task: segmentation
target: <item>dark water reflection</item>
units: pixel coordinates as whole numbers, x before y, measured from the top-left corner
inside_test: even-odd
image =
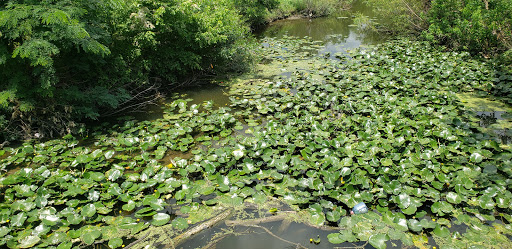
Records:
[[[351,10],[341,12],[329,17],[310,19],[304,19],[282,20],[274,22],[265,29],[256,34],[258,38],[270,37],[275,38],[281,38],[284,36],[309,37],[314,40],[323,41],[324,48],[319,51],[319,54],[329,53],[333,54],[366,45],[375,45],[383,42],[388,39],[388,36],[369,29],[361,28],[354,24],[354,17],[357,13],[367,17],[371,20],[380,22],[374,18],[374,12],[361,1],[356,2]]]
[[[504,111],[479,111],[475,114],[480,120],[480,126],[484,128],[491,128],[492,135],[499,139],[503,144],[510,144],[512,141],[512,130],[507,128],[499,129],[495,129],[489,126],[497,123],[501,120],[508,120],[510,114]]]

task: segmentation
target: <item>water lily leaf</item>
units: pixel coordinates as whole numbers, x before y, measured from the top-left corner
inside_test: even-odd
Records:
[[[326,213],[326,217],[328,221],[332,222],[336,222],[340,219],[342,214],[337,210],[332,210],[334,211],[330,211]]]
[[[19,241],[19,248],[28,248],[32,247],[40,242],[42,240],[38,237],[40,236],[27,236]]]
[[[129,200],[128,203],[124,204],[122,207],[123,210],[127,211],[131,211],[135,208],[136,204],[133,200]]]
[[[112,238],[114,239],[110,239],[108,243],[108,246],[113,249],[118,248],[116,247],[121,247],[123,243],[123,240],[120,238]]]
[[[12,221],[11,222],[12,226],[18,227],[23,226],[24,223],[28,216],[27,215],[25,212],[21,212],[16,215],[12,217]]]
[[[158,198],[154,198],[156,199],[151,200],[149,204],[155,211],[160,211],[164,209],[167,204],[164,200]]]
[[[471,162],[479,163],[482,162],[483,158],[483,157],[480,153],[474,152],[476,153],[471,154],[470,159]]]
[[[311,223],[317,226],[322,226],[324,224],[325,220],[325,216],[322,212],[318,213],[316,212],[314,212],[310,214],[310,219],[309,219]]]
[[[493,209],[495,205],[495,201],[494,203],[493,198],[487,195],[483,195],[478,199],[479,205],[482,209]]]
[[[80,224],[84,219],[85,218],[81,215],[77,214],[72,214],[67,217],[67,221],[71,224],[76,225]]]
[[[357,238],[349,228],[348,230],[344,230],[340,231],[339,235],[339,239],[343,241],[342,243],[346,241],[347,242],[356,242],[357,240]]]
[[[456,204],[457,204],[461,203],[462,199],[460,195],[456,193],[452,192],[448,192],[446,196],[446,200],[451,203]]]
[[[404,209],[408,208],[411,204],[411,198],[408,194],[404,193],[403,193],[398,196],[399,198],[399,203],[400,208]]]
[[[433,229],[434,234],[436,234],[438,236],[442,237],[446,237],[450,236],[450,232],[448,228],[445,227],[438,224],[434,230]]]
[[[415,214],[417,211],[417,207],[413,205],[410,205],[408,208],[402,209],[402,211],[404,214],[411,215]]]
[[[443,201],[439,202],[437,202],[432,205],[431,207],[431,211],[434,213],[436,213],[441,216],[445,215],[446,213],[450,213],[453,211],[453,207],[450,203]]]
[[[93,204],[87,204],[82,208],[81,215],[87,217],[91,217],[95,215],[96,213],[96,206]]]
[[[386,166],[390,166],[393,165],[393,161],[391,159],[387,158],[384,158],[380,160],[380,161],[382,165],[388,167]]]
[[[327,236],[327,237],[330,243],[335,244],[339,244],[344,242],[346,241],[339,236],[342,234],[338,233],[332,233],[328,235]]]
[[[188,228],[188,224],[187,220],[181,217],[178,217],[172,221],[172,226],[178,229],[182,230]]]
[[[90,231],[86,231],[81,237],[82,241],[88,245],[90,245],[94,243],[96,239],[98,239],[101,235],[102,234],[101,231],[97,230],[92,230]]]
[[[145,207],[147,208],[143,208],[137,211],[134,216],[137,217],[141,217],[152,216],[156,214],[156,212],[150,207]]]
[[[3,227],[0,227],[0,237],[2,237],[2,238],[6,235],[11,231],[11,229],[5,226],[1,226]]]
[[[264,193],[258,192],[257,193],[253,195],[253,199],[255,203],[260,204],[262,204],[266,202],[267,201],[267,197]]]
[[[52,226],[56,224],[60,221],[60,218],[58,216],[51,214],[42,214],[41,213],[40,218],[45,225]]]
[[[407,222],[407,224],[410,230],[416,232],[420,232],[424,229],[423,228],[421,224],[418,220],[414,219],[409,219]]]
[[[103,173],[97,172],[88,172],[84,173],[84,178],[87,178],[97,182],[99,182],[105,179],[105,175]]]
[[[69,241],[70,242],[64,242],[60,243],[58,247],[56,248],[59,249],[69,249],[73,246],[73,242]]]
[[[15,202],[14,202],[11,207],[14,210],[18,210],[27,212],[33,209],[37,206],[37,203],[29,201],[30,200],[19,200]],[[36,198],[37,200],[37,197]]]
[[[79,163],[86,163],[90,162],[93,158],[93,157],[89,155],[85,155],[81,154],[83,155],[79,155],[76,157],[76,161]]]
[[[380,234],[375,234],[370,237],[369,239],[369,243],[373,246],[378,249],[384,249],[387,247],[386,242],[387,241],[389,240],[389,236],[386,234],[378,233]]]
[[[87,199],[93,202],[98,201],[100,197],[100,193],[99,191],[91,190],[90,190],[88,194],[88,195]]]
[[[244,152],[240,149],[236,150],[235,149],[232,153],[236,160],[237,158],[237,160],[243,157],[244,156]]]
[[[153,214],[153,219],[151,223],[152,225],[156,226],[160,226],[168,223],[170,219],[170,215],[169,215],[165,213],[158,213],[154,215]]]
[[[117,169],[112,169],[108,171],[105,174],[108,180],[111,181],[116,181],[122,174],[121,170]]]
[[[115,153],[115,151],[113,150],[110,150],[106,151],[104,155],[107,160],[112,158]]]

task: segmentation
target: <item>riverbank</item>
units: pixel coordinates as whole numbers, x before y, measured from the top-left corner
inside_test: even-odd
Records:
[[[344,11],[349,10],[352,6],[354,0],[336,1],[327,0],[315,1],[293,0],[282,0],[276,8],[270,11],[266,18],[266,23],[271,23],[278,20],[289,19],[309,18],[313,18],[327,16],[336,12]]]

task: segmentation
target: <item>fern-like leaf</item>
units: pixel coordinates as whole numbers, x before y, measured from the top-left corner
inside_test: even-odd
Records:
[[[61,10],[57,9],[55,9],[42,15],[41,19],[42,23],[47,25],[60,24],[66,24],[70,23],[70,19],[69,15],[65,12]]]
[[[21,58],[27,58],[30,62],[32,66],[40,66],[49,67],[53,65],[53,61],[52,56],[59,53],[58,47],[51,43],[45,40],[39,39],[33,39],[26,42],[19,46],[13,51],[12,58],[20,57]]]

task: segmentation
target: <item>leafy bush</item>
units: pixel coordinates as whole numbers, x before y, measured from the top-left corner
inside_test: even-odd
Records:
[[[139,101],[140,95],[156,84],[172,84],[198,71],[216,71],[229,68],[226,64],[233,63],[240,65],[235,69],[240,71],[251,54],[242,48],[249,30],[234,6],[234,0],[209,1],[205,0],[193,1],[159,0],[99,1],[88,0],[76,1],[32,1],[14,0],[0,3],[0,80],[4,83],[0,87],[0,114],[3,118],[0,124],[0,139],[5,139],[9,136],[32,135],[36,133],[51,135],[68,133],[76,127],[76,121],[98,118],[102,113],[109,112],[130,101]],[[273,1],[262,1],[267,7]]]
[[[113,91],[107,85],[103,85],[106,103],[93,99],[93,96],[83,95],[82,90],[96,84],[96,78],[92,77],[101,67],[100,63],[112,54],[108,44],[110,40],[108,12],[113,11],[112,2],[102,2],[91,6],[87,1],[60,1],[56,2],[40,1],[10,1],[0,4],[0,27],[2,31],[0,38],[0,79],[3,83],[0,87],[0,112],[9,119],[10,127],[18,127],[18,130],[6,130],[6,126],[1,127],[4,134],[34,133],[42,126],[50,127],[50,131],[64,131],[73,127],[72,121],[78,113],[73,111],[73,106],[82,106],[82,101],[73,98],[74,104],[62,100],[75,93],[82,94],[81,98],[87,98],[92,105],[87,106],[88,110],[80,114],[86,116],[94,116],[99,106],[107,103],[113,104],[122,100],[126,96]],[[58,112],[41,119],[35,116],[43,117]]]
[[[235,7],[239,10],[241,14],[252,27],[255,27],[266,23],[268,15],[269,15],[269,11],[277,7],[282,0],[232,0]]]
[[[312,16],[323,16],[328,15],[337,10],[346,7],[352,3],[352,0],[346,0],[342,1],[334,0],[298,0],[294,2],[295,9],[296,7],[296,12],[301,13]]]
[[[424,0],[414,0],[410,1],[396,0],[364,0],[368,5],[372,6],[376,15],[379,19],[379,29],[384,30],[389,32],[402,33],[413,31],[420,31],[427,28],[427,24],[425,15],[426,9],[426,5]]]
[[[490,51],[495,49],[512,48],[512,2],[508,0],[488,0],[484,1],[472,0],[445,0],[441,1],[435,0],[431,2],[431,8],[429,12],[429,18],[430,24],[427,35],[429,38],[438,40],[443,43],[448,44],[454,47],[465,49],[476,52],[483,51]]]

